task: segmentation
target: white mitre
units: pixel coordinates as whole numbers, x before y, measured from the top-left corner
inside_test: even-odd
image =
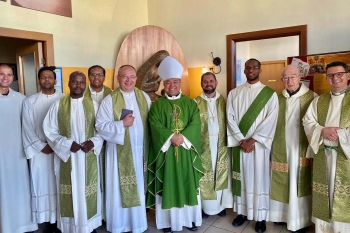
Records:
[[[163,59],[158,68],[158,74],[161,78],[164,81],[171,78],[177,78],[181,79],[182,78],[183,70],[184,70],[181,64],[174,58],[169,56],[168,56],[164,59]]]

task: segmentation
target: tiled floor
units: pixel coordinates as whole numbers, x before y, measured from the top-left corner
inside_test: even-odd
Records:
[[[245,222],[242,226],[238,227],[233,227],[232,224],[233,219],[238,215],[231,210],[233,209],[227,209],[227,216],[225,217],[211,216],[207,219],[203,219],[202,226],[198,227],[197,233],[227,233],[231,232],[236,233],[255,233],[254,226],[255,228],[255,221],[249,221]],[[150,211],[148,214],[148,229],[145,233],[162,233],[163,231],[156,228],[155,218],[154,211]],[[271,222],[267,222],[267,228],[266,233],[286,233],[291,232],[287,230],[286,225],[282,226],[275,225]],[[97,230],[98,233],[109,233],[104,226],[100,226]],[[314,233],[314,226],[308,227],[306,233]],[[184,228],[182,233],[194,233]],[[42,229],[40,229],[35,233],[42,233]]]

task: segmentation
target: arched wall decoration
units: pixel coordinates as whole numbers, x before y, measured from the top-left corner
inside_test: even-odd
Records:
[[[135,67],[136,71],[153,55],[160,50],[164,50],[168,51],[170,55],[179,61],[184,68],[184,71],[182,77],[182,83],[181,88],[183,93],[189,96],[190,93],[187,67],[183,53],[181,48],[177,41],[175,40],[174,36],[164,29],[156,26],[148,25],[136,29],[129,33],[122,43],[118,53],[115,68],[114,80],[113,87],[115,89],[119,86],[117,80],[117,74],[118,68],[122,65],[129,64]],[[160,88],[162,88],[162,84]]]

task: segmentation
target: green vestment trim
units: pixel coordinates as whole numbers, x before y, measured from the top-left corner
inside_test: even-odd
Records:
[[[201,159],[204,170],[204,176],[201,178],[200,183],[201,196],[202,200],[217,200],[216,191],[226,189],[228,186],[228,156],[226,126],[226,102],[224,98],[220,95],[216,100],[216,107],[217,111],[219,128],[218,143],[217,147],[218,149],[216,157],[217,157],[217,160],[215,168],[215,176],[212,168],[212,158],[211,154],[209,138],[208,121],[208,106],[207,101],[200,96],[196,98],[197,104],[200,111],[201,125],[201,139],[202,137],[201,150],[202,150]]]
[[[163,96],[161,97],[152,104],[149,115],[149,119],[152,137],[151,140],[150,155],[148,167],[148,185],[147,206],[153,208],[155,207],[156,194],[162,197],[161,209],[182,208],[185,206],[194,206],[198,205],[197,195],[199,194],[199,181],[203,175],[203,169],[200,156],[201,154],[201,124],[199,110],[194,100],[182,94],[179,99],[169,100]],[[182,134],[192,145],[189,151],[182,146],[176,147],[171,144],[165,153],[161,150],[165,143],[174,132]]]
[[[87,213],[87,218],[89,219],[97,214],[97,193],[98,189],[97,185],[98,181],[98,168],[97,159],[92,149],[86,154],[85,173],[86,182],[85,187],[85,193]],[[60,209],[62,217],[70,217],[74,218],[72,193],[71,174],[72,167],[71,166],[71,157],[65,162],[61,161],[60,166]],[[58,123],[60,134],[68,138],[71,138],[71,97],[68,95],[61,98],[60,101],[58,111]],[[92,99],[85,96],[82,102],[84,110],[85,120],[85,130],[86,140],[94,136],[95,128],[95,112]]]
[[[327,167],[325,150],[328,148],[322,144],[319,149],[318,153],[314,157],[313,183],[312,200],[313,198],[312,208],[313,216],[328,222],[335,221],[347,223],[350,223],[350,217],[347,206],[350,206],[350,161],[345,156],[340,146],[336,149],[337,153],[337,157],[334,192],[333,207],[332,212],[330,209],[329,196],[327,178]],[[330,93],[325,93],[319,97],[317,105],[317,113],[318,121],[321,126],[325,125],[327,115],[331,99]],[[346,128],[350,127],[350,88],[345,94],[342,105],[339,128]],[[327,149],[333,148],[331,147]]]
[[[100,173],[100,185],[102,193],[104,191],[105,183],[105,146],[105,141],[101,149],[100,154],[100,168],[101,166]],[[112,93],[112,90],[108,87],[104,85],[103,86],[104,91],[103,94],[103,98],[104,98],[108,95]],[[84,96],[87,97],[91,97],[91,94],[89,86],[87,86],[84,92]]]
[[[274,140],[272,152],[271,199],[285,203],[289,203],[289,177],[287,156],[286,143],[286,106],[287,98],[281,93],[278,94],[279,105],[279,109],[277,125]],[[314,93],[310,90],[299,98],[300,103],[299,130],[299,161],[298,192],[298,197],[301,197],[311,195],[311,165],[310,160],[306,158],[306,154],[308,143],[302,123],[302,119],[306,112],[308,107],[314,98]],[[288,156],[294,156],[293,154]]]
[[[244,137],[245,137],[254,122],[266,104],[272,96],[275,91],[270,88],[265,86],[256,97],[246,112],[243,116],[239,124],[239,128]],[[232,187],[233,195],[237,196],[241,196],[241,185],[240,164],[240,156],[241,158],[240,151],[241,151],[240,146],[232,147]]]
[[[119,179],[121,191],[122,201],[122,208],[129,208],[141,205],[137,186],[137,182],[134,165],[133,158],[131,141],[130,137],[129,128],[125,128],[124,141],[124,145],[117,145]],[[149,148],[148,123],[148,104],[146,99],[142,91],[136,88],[134,88],[135,93],[142,121],[144,133],[144,180],[145,184],[144,187],[146,191],[146,174],[146,165],[148,156]],[[113,106],[114,120],[119,121],[122,113],[122,109],[126,107],[125,102],[123,95],[120,90],[120,88],[118,88],[111,93]]]

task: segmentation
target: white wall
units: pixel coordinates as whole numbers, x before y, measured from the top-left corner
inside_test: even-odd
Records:
[[[214,52],[214,56],[218,56],[222,58],[222,65],[223,71],[216,76],[220,79],[218,90],[224,95],[226,95],[226,35],[254,31],[307,24],[308,28],[308,54],[342,51],[350,50],[350,25],[349,0],[311,0],[307,1],[299,0],[288,1],[274,0],[266,0],[262,1],[250,0],[221,0],[217,1],[207,0],[168,0],[164,1],[156,0],[148,0],[148,6],[149,24],[159,26],[164,28],[174,35],[182,48],[185,56],[188,67],[198,67],[211,65],[213,63],[209,52]]]
[[[299,36],[293,36],[289,37],[285,37],[271,39],[259,40],[249,42],[250,48],[250,57],[256,58],[261,62],[265,61],[284,60],[291,56],[295,56],[299,55]],[[241,43],[246,43],[245,41]]]
[[[123,40],[129,32],[137,28],[148,24],[148,15],[147,0],[117,0],[106,0],[100,1],[88,0],[80,1],[72,0],[72,4],[73,18],[65,17],[47,13],[14,6],[11,5],[10,0],[6,2],[0,1],[0,8],[1,14],[0,27],[10,28],[31,31],[53,34],[54,40],[55,65],[59,66],[80,67],[88,67],[95,64],[101,65],[107,68],[114,68],[118,50]]]

